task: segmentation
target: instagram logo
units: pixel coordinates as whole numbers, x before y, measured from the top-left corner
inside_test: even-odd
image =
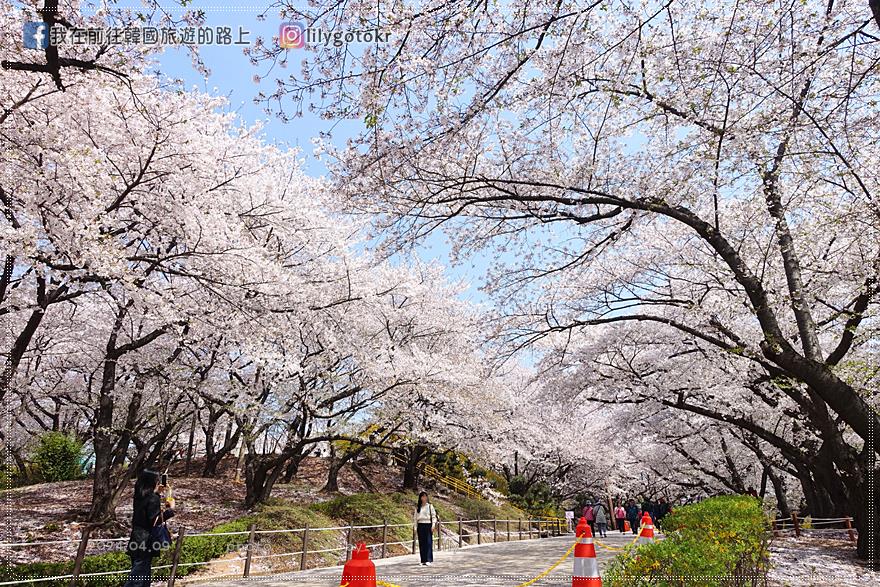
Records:
[[[279,31],[279,47],[286,49],[294,49],[304,47],[305,42],[304,33],[304,28],[302,24],[297,22],[288,22],[280,24]]]

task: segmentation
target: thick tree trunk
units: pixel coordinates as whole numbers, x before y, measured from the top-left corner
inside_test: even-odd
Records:
[[[202,472],[202,476],[207,477],[215,477],[220,463],[233,451],[238,444],[240,436],[240,431],[236,431],[234,434],[225,438],[224,445],[217,449],[213,449],[206,456],[205,463]]]
[[[112,452],[113,444],[111,434],[114,412],[113,392],[116,384],[117,357],[115,351],[116,337],[123,313],[121,312],[117,319],[117,325],[111,333],[107,345],[97,410],[94,424],[95,428],[93,443],[95,456],[92,503],[88,518],[90,522],[101,522],[115,518],[115,506],[112,489],[111,474],[113,458]]]
[[[850,491],[853,505],[852,515],[854,524],[858,531],[857,554],[861,559],[868,560],[873,566],[874,570],[880,569],[880,529],[878,525],[880,494],[880,483],[878,479],[880,472],[874,452],[866,449],[860,457],[860,469],[857,476],[853,475]],[[868,482],[869,476],[872,480]]]
[[[283,479],[283,483],[288,484],[292,482],[298,472],[298,469],[302,459],[294,459],[289,462],[285,468]]]
[[[403,471],[403,489],[418,490],[419,472],[418,466],[422,459],[427,455],[427,450],[418,444],[410,449],[407,456]]]
[[[772,467],[765,468],[765,470],[769,479],[772,483],[777,504],[778,509],[782,518],[786,519],[790,518],[791,514],[786,492],[785,479],[774,471]]]
[[[331,461],[328,470],[327,480],[321,491],[335,493],[339,491],[338,478],[339,473],[346,463],[347,461],[340,458],[333,457]]]

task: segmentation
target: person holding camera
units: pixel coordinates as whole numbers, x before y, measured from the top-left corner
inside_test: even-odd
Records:
[[[146,469],[138,475],[135,485],[133,500],[132,531],[126,549],[132,561],[132,568],[124,587],[149,587],[151,582],[151,572],[152,558],[158,555],[160,550],[170,544],[170,536],[164,523],[176,514],[170,507],[162,508],[160,473]]]

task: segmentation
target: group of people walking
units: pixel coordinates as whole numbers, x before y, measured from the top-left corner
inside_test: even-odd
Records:
[[[608,506],[600,501],[589,501],[582,507],[582,515],[590,525],[592,533],[600,537],[606,537],[609,524],[621,533],[626,531],[626,525],[628,521],[632,533],[637,535],[643,513],[649,513],[654,526],[661,527],[663,518],[672,510],[666,499],[661,497],[656,503],[649,499],[645,498],[640,506],[634,499],[618,500],[610,513],[608,510]]]

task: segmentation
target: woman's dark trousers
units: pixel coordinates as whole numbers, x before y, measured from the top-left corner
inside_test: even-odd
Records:
[[[432,525],[429,523],[419,523],[417,526],[417,530],[421,563],[433,562],[433,548]]]
[[[130,574],[123,587],[150,587],[151,581],[151,568],[152,556],[149,554],[137,552],[132,554],[132,566]]]
[[[638,534],[639,524],[635,518],[629,518],[629,520],[631,528],[633,534]]]

